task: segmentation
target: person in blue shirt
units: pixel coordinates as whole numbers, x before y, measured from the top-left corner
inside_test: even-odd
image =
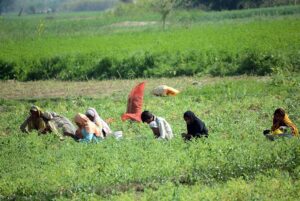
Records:
[[[79,142],[89,142],[93,141],[97,142],[103,139],[103,135],[98,126],[96,126],[96,124],[89,120],[89,119],[86,115],[79,113],[75,116],[75,122],[78,127],[78,128],[76,131],[76,135],[79,139]]]

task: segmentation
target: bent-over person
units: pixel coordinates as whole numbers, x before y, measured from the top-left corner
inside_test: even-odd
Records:
[[[30,108],[29,115],[23,123],[21,124],[20,129],[22,132],[27,133],[32,132],[32,130],[37,130],[39,134],[40,133],[45,133],[46,125],[46,123],[43,118],[42,115],[42,110],[37,106],[34,105]]]
[[[153,132],[155,138],[160,139],[164,139],[169,140],[173,138],[173,133],[171,127],[167,121],[164,118],[155,116],[151,113],[148,111],[144,111],[143,113],[142,111],[141,117],[142,121],[147,123]]]
[[[182,136],[184,140],[190,140],[193,138],[209,137],[208,136],[208,130],[206,127],[205,123],[201,120],[191,111],[186,111],[183,116],[184,119],[187,125],[187,133],[183,133]]]
[[[63,136],[68,136],[74,138],[72,139],[77,139],[75,135],[76,129],[69,119],[54,112],[44,112],[42,115],[43,118],[46,123],[47,128],[47,132],[52,132],[60,137],[60,139],[63,139]]]
[[[268,139],[273,141],[279,137],[289,137],[287,138],[295,137],[299,137],[299,133],[298,129],[295,124],[291,121],[286,112],[281,108],[277,108],[274,112],[273,120],[273,124],[271,128],[271,130],[265,130],[263,133]],[[290,132],[288,130],[289,128]]]

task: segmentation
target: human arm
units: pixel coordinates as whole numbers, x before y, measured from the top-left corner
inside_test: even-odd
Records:
[[[103,126],[101,121],[98,117],[95,121],[95,123],[102,131]]]
[[[25,121],[21,124],[20,129],[23,133],[28,133],[28,123],[30,119],[30,117],[27,117]]]
[[[292,133],[294,136],[298,136],[299,134],[298,128],[296,126],[288,117],[289,116],[285,115],[284,120],[283,120],[285,125],[286,125],[291,129]]]
[[[159,138],[160,137],[160,133],[158,128],[151,128],[151,130],[152,130],[155,137],[155,138]]]
[[[40,133],[45,134],[47,131],[47,123],[41,118],[40,118],[36,121],[38,121],[38,130],[37,128],[38,133]]]
[[[81,132],[81,130],[82,129],[78,128],[75,133],[75,137],[76,135],[77,139],[79,139],[79,140],[83,138],[83,136]]]
[[[284,124],[289,127],[292,131],[292,133],[294,136],[298,136],[299,134],[298,128],[296,126],[290,119],[287,114],[285,114],[283,120],[283,124]]]
[[[171,139],[173,136],[172,130],[170,125],[169,124],[165,119],[161,119],[158,123],[159,132],[160,134],[159,139]]]
[[[287,126],[290,127],[291,130],[293,135],[296,136],[300,135],[299,134],[299,132],[295,124],[292,123]]]
[[[61,140],[65,138],[64,137],[62,133],[60,132],[59,131],[55,125],[53,121],[48,121],[47,123],[47,127],[45,128],[47,128],[46,132],[51,132],[55,135],[59,137]]]
[[[204,123],[205,122],[203,122],[199,119],[198,118],[195,122],[196,128],[194,132],[195,132],[195,136],[199,136],[199,137],[204,135],[206,136],[208,135],[208,131]]]
[[[166,137],[166,131],[165,127],[162,122],[159,122],[158,125],[159,134],[158,139],[165,139]]]

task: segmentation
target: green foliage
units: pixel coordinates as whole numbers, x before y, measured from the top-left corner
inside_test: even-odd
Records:
[[[66,64],[63,59],[62,59],[59,57],[53,57],[55,58],[47,59],[42,59],[37,62],[39,63],[33,63],[34,68],[28,73],[27,78],[29,80],[33,80],[48,79],[52,78],[53,79],[57,78],[60,72],[64,70],[66,68]]]
[[[284,59],[279,56],[276,56],[272,54],[262,54],[255,51],[252,51],[244,58],[238,70],[238,73],[243,73],[255,75],[267,75],[272,73],[274,69],[280,68],[284,68],[288,69],[288,66],[284,63]]]
[[[254,8],[261,7],[266,7],[284,5],[297,4],[297,0],[268,0],[182,0],[178,2],[180,2],[180,6],[191,8],[190,7],[203,7],[210,10],[229,10],[238,9],[251,8],[256,7]]]
[[[283,139],[273,142],[267,141],[261,133],[265,129],[271,127],[273,110],[278,107],[285,108],[293,121],[299,126],[300,63],[299,46],[299,6],[224,12],[176,11],[169,19],[168,30],[162,32],[157,24],[132,28],[124,25],[125,21],[158,21],[160,16],[149,12],[142,15],[138,12],[133,12],[130,4],[105,14],[94,13],[66,14],[43,16],[26,16],[19,18],[12,16],[4,16],[0,18],[0,41],[2,45],[0,55],[0,79],[35,80],[55,79],[64,80],[76,80],[120,78],[125,79],[153,77],[196,76],[190,86],[180,88],[181,92],[178,96],[161,98],[154,97],[148,92],[152,89],[146,87],[144,108],[159,116],[165,117],[170,123],[175,134],[175,139],[168,142],[156,141],[147,125],[121,121],[120,116],[126,109],[127,96],[130,90],[124,86],[118,86],[116,92],[102,98],[95,99],[84,96],[56,99],[44,99],[12,100],[0,99],[0,200],[94,200],[106,199],[119,200],[150,199],[191,200],[297,200],[299,196],[300,156],[299,139]],[[110,126],[115,130],[123,130],[124,139],[117,141],[111,138],[97,144],[79,144],[69,139],[60,142],[54,135],[39,136],[34,132],[29,135],[21,134],[18,127],[26,117],[31,104],[40,105],[43,109],[54,111],[72,119],[77,112],[83,112],[90,106],[95,107],[104,119],[111,117],[116,120]],[[187,129],[181,115],[187,110],[193,110],[209,127],[210,138],[184,143],[179,135]],[[272,77],[253,77],[213,78],[214,82],[199,78],[202,75],[224,76],[241,74],[260,75],[268,75]],[[186,80],[180,77],[177,82],[179,87]],[[95,82],[94,87],[101,87],[102,82]],[[51,81],[46,88],[52,90]],[[157,78],[157,85],[162,84]]]
[[[159,16],[150,12],[141,14],[137,11],[130,15],[131,8],[118,16],[116,13],[110,12],[105,14],[91,13],[53,15],[51,19],[40,16],[25,16],[21,18],[6,16],[0,19],[0,25],[6,28],[0,30],[1,34],[0,41],[4,43],[0,56],[2,68],[1,79],[36,80],[52,79],[73,80],[122,78],[154,77],[210,74],[214,76],[220,76],[244,74],[264,75],[272,73],[274,69],[281,68],[291,71],[299,71],[299,40],[298,36],[299,24],[298,15],[300,6],[285,7],[228,12],[210,13],[200,12],[196,10],[186,11],[176,11],[170,18],[169,30],[162,32],[157,24],[133,28],[121,22],[134,21],[146,23],[159,20]],[[283,19],[280,15],[289,15]]]
[[[279,106],[284,107],[293,121],[299,126],[299,88],[293,84],[299,84],[299,74],[286,75],[286,80],[294,79],[294,83],[288,81],[276,86],[270,78],[245,77],[216,79],[214,83],[191,85],[181,89],[181,93],[174,97],[157,98],[148,93],[151,89],[146,88],[144,107],[159,116],[165,117],[172,127],[176,137],[169,142],[156,141],[147,125],[129,122],[121,122],[120,115],[125,111],[127,96],[130,90],[121,86],[118,93],[107,97],[96,99],[85,97],[76,97],[64,99],[12,100],[0,100],[0,148],[1,152],[0,161],[0,199],[15,199],[20,200],[28,198],[36,200],[65,199],[115,199],[124,200],[127,195],[129,199],[137,194],[147,199],[153,195],[156,200],[165,196],[184,200],[188,198],[194,200],[203,199],[213,195],[212,200],[219,200],[219,198],[238,199],[251,199],[254,195],[259,198],[280,199],[283,192],[286,199],[293,200],[298,197],[300,157],[299,138],[283,139],[273,142],[266,140],[261,131],[271,126],[273,110]],[[90,106],[95,107],[104,119],[111,117],[116,120],[110,125],[113,130],[123,130],[124,139],[117,141],[111,138],[97,144],[79,144],[68,138],[63,142],[53,135],[38,136],[35,132],[28,135],[19,132],[19,126],[26,117],[31,104],[39,105],[45,110],[51,110],[72,119],[77,112],[83,112]],[[180,138],[180,134],[186,130],[186,125],[181,115],[188,109],[192,110],[205,122],[209,129],[210,138],[186,143]],[[205,83],[205,79],[194,77],[195,82]],[[179,87],[185,81],[178,78]]]
[[[110,73],[112,73],[113,67],[112,59],[108,58],[104,58],[94,67],[96,68],[91,69],[89,73],[88,74],[89,77],[92,78],[108,79],[114,76]]]
[[[16,76],[15,63],[9,62],[2,60],[0,60],[0,79],[3,80],[13,79],[17,77]]]
[[[176,0],[151,0],[151,5],[154,9],[156,11],[160,13],[161,14],[161,18],[163,23],[163,29],[165,29],[165,25],[167,17],[173,9],[175,6]]]

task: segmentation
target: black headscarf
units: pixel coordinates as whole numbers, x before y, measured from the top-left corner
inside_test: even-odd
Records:
[[[198,118],[193,112],[189,111],[188,111],[184,113],[184,117],[186,117],[191,120],[190,124],[187,124],[187,130],[188,134],[190,134],[194,137],[199,137],[208,136],[208,130],[205,125],[205,123]]]

